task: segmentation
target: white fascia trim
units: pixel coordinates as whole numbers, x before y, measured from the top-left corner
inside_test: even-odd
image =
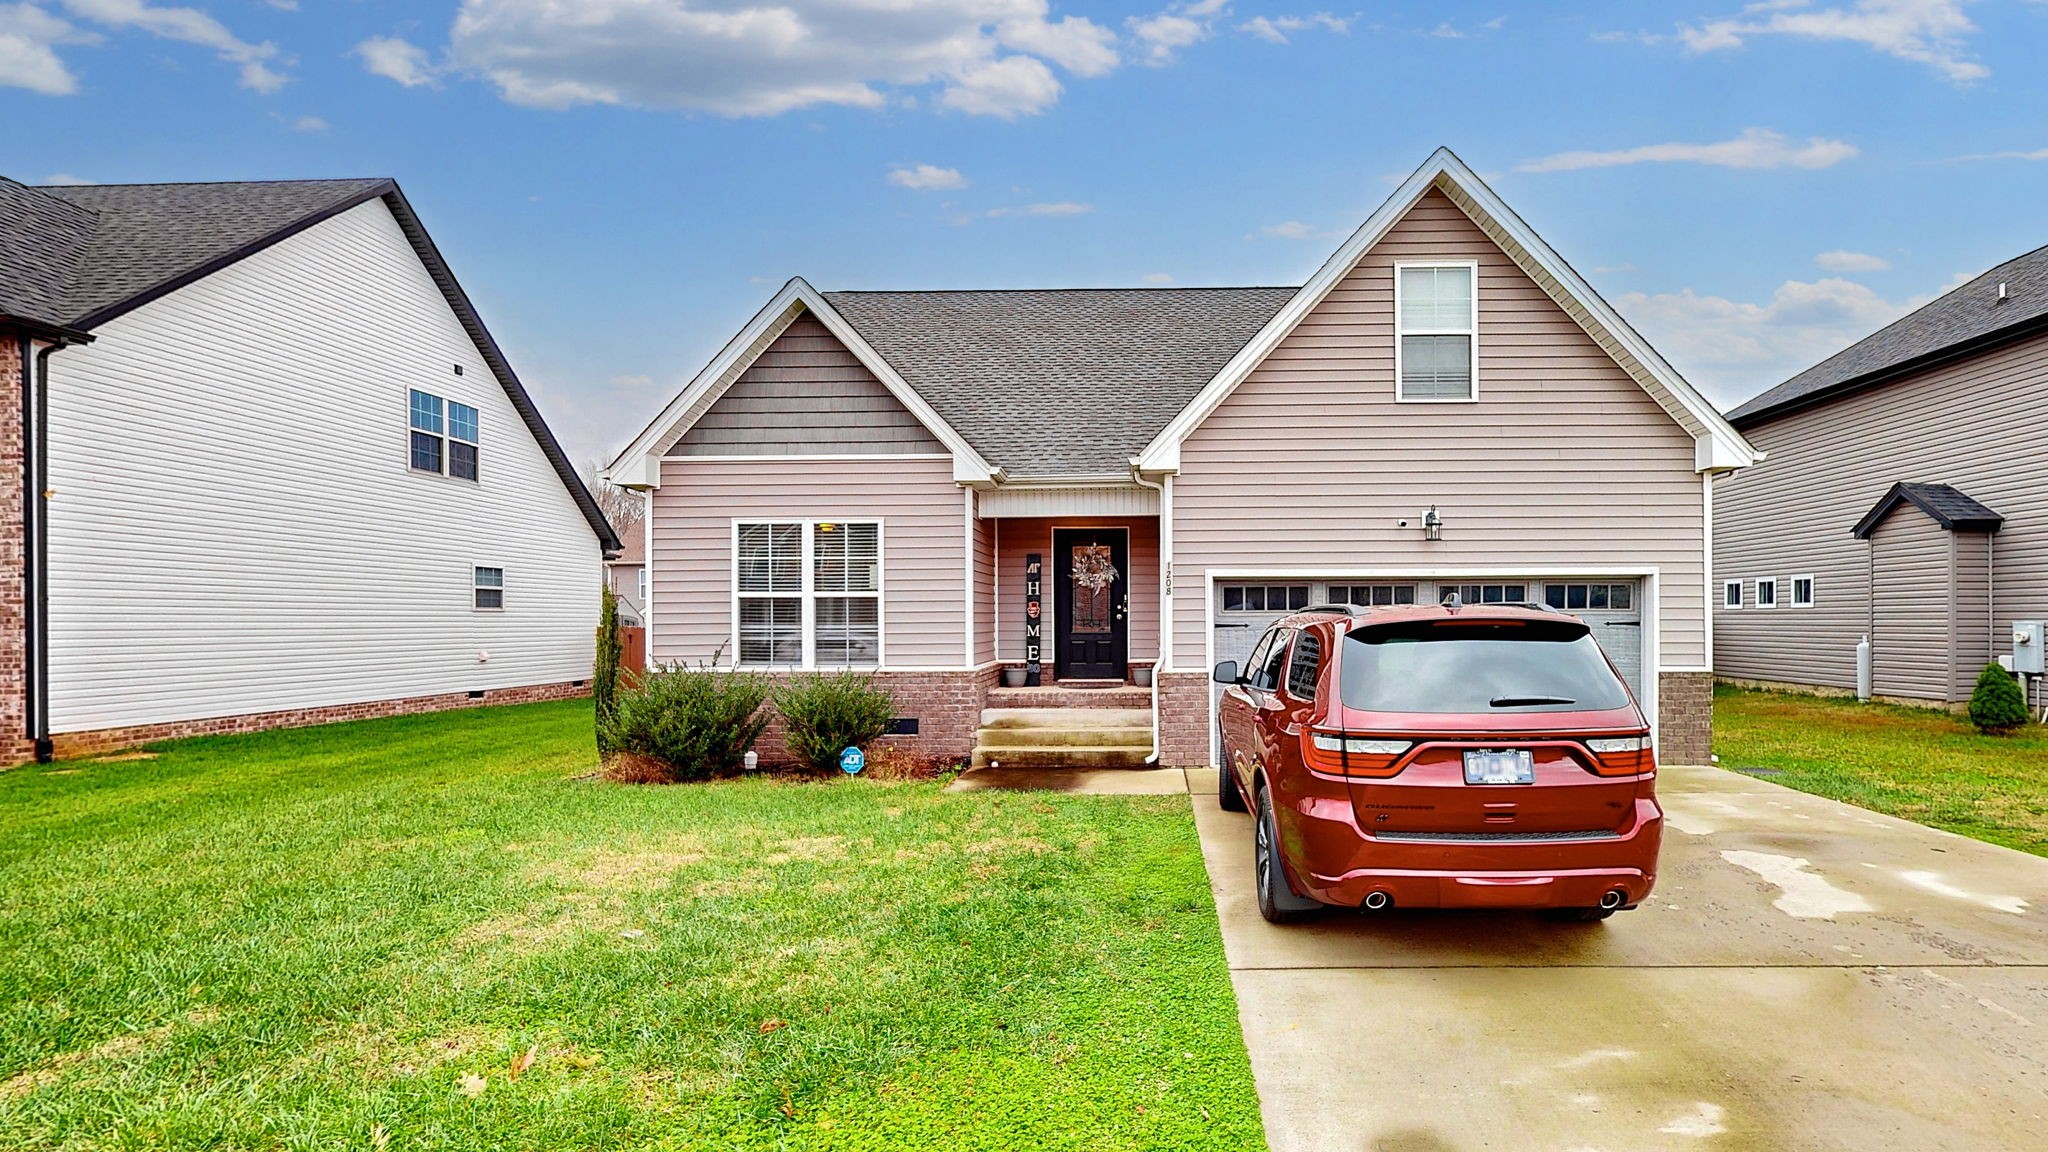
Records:
[[[1429,568],[1412,566],[1400,567],[1367,567],[1327,568],[1267,567],[1212,569],[1208,574],[1215,580],[1294,578],[1299,580],[1462,579],[1603,577],[1654,577],[1660,574],[1661,566],[1625,565],[1546,565]]]
[[[1138,465],[1146,471],[1178,471],[1180,445],[1326,296],[1430,188],[1442,188],[1467,211],[1475,209],[1492,223],[1550,278],[1643,369],[1641,374],[1630,373],[1694,438],[1712,441],[1712,448],[1696,448],[1696,464],[1725,470],[1747,466],[1760,458],[1752,446],[1564,261],[1448,148],[1440,148],[1383,203],[1244,348],[1225,365],[1195,399],[1139,454]]]
[[[1090,487],[1140,488],[1149,486],[1134,482],[1130,472],[1115,473],[1025,476],[1005,473],[999,478],[1003,488],[1067,488]]]
[[[714,392],[722,393],[766,347],[804,311],[809,311],[862,362],[926,429],[946,447],[953,459],[955,480],[962,483],[990,483],[997,473],[901,376],[803,277],[792,278],[603,471],[604,478],[627,487],[659,488],[661,454],[688,431],[687,417]]]

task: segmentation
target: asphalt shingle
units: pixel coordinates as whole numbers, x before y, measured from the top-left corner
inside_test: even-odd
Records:
[[[1859,380],[1982,337],[2048,317],[2048,247],[2042,247],[1996,267],[1734,409],[1728,416],[1738,427],[1750,426],[1781,411],[1816,402],[1821,394],[1851,387]],[[1998,285],[2006,285],[2007,299],[1998,300]]]
[[[826,299],[948,423],[992,464],[1019,476],[1119,474],[1296,292],[1291,286],[1236,288],[1029,290],[825,293]]]

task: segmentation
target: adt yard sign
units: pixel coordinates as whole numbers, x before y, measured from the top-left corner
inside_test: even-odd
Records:
[[[849,775],[859,774],[864,769],[864,755],[860,749],[850,746],[843,750],[840,759],[840,766],[843,772]]]

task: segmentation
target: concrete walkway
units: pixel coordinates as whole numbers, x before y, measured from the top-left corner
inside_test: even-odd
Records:
[[[1275,1152],[1654,1149],[2042,1150],[2048,1138],[2048,862],[1715,769],[1665,769],[1660,790],[1669,816],[1659,888],[1644,906],[1599,925],[1555,925],[1518,913],[1335,913],[1311,925],[1277,929],[1260,920],[1252,899],[1250,818],[1218,809],[1212,773],[1191,773],[1193,800],[1271,1146]]]

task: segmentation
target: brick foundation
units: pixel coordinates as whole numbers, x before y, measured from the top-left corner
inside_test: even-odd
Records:
[[[980,725],[980,715],[986,693],[999,679],[999,670],[993,667],[975,671],[939,672],[876,672],[875,683],[894,698],[896,716],[917,719],[920,731],[915,735],[884,737],[883,747],[937,764],[964,764],[971,758]],[[764,767],[784,767],[795,764],[786,742],[782,721],[778,715],[755,746]],[[787,674],[770,674],[771,680],[787,679]]]
[[[445,711],[459,708],[528,703],[588,696],[590,689],[587,680],[487,690],[481,698],[472,698],[465,692],[172,722],[54,735],[55,751],[59,758],[90,756],[129,746],[195,736],[239,734],[275,729],[303,727],[348,721]],[[9,762],[18,763],[25,755]]]
[[[1659,704],[1657,757],[1660,764],[1707,764],[1711,762],[1714,674],[1707,672],[1666,672],[1659,674],[1658,687]]]
[[[1210,765],[1210,720],[1211,680],[1207,673],[1170,672],[1160,676],[1160,764],[1171,767],[1205,767]]]
[[[20,336],[0,327],[0,764],[21,763],[33,757],[33,744],[27,739],[26,692],[26,638],[23,501],[26,464],[21,414],[25,383]]]

